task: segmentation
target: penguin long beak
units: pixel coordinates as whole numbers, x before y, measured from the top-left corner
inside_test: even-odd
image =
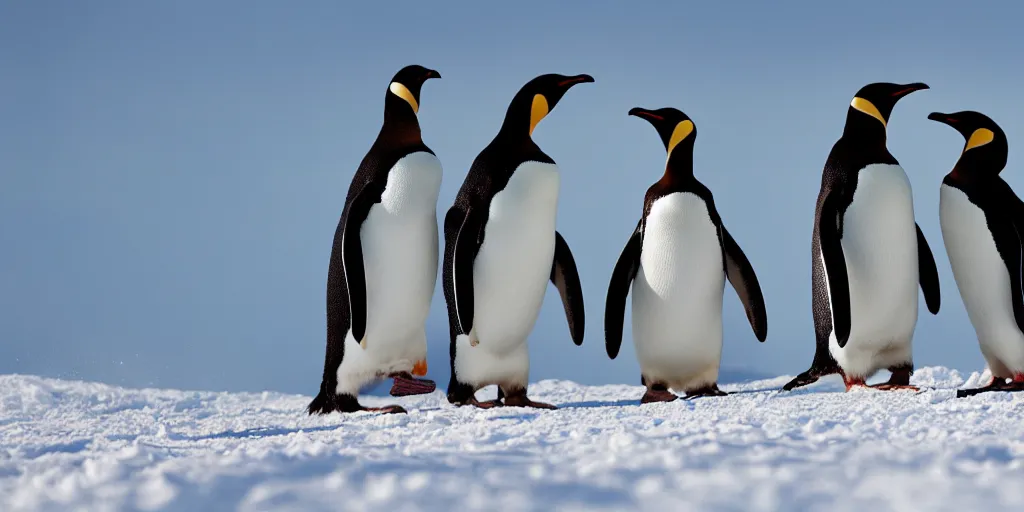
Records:
[[[655,114],[648,110],[640,107],[635,107],[629,110],[628,115],[638,117],[652,122],[655,121],[660,121],[664,120],[664,118]]]
[[[944,124],[951,125],[958,122],[958,120],[951,116],[951,115],[939,112],[933,112],[927,116],[928,119],[939,122]]]
[[[428,71],[424,79],[425,80],[435,78],[440,80],[441,76],[439,72],[435,70],[428,70]]]
[[[589,75],[585,74],[580,74],[566,79],[558,83],[558,85],[567,89],[577,84],[582,83],[592,83],[595,81],[594,78]]]
[[[902,98],[914,92],[921,90],[929,89],[929,85],[922,83],[910,83],[912,84],[907,84],[898,90],[892,93],[892,97],[896,98],[897,100]]]

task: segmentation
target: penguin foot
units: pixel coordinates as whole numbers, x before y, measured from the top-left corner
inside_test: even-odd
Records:
[[[847,392],[856,387],[868,387],[863,377],[847,377],[845,374],[843,377]]]
[[[690,392],[685,395],[684,399],[687,400],[700,397],[707,397],[726,396],[729,394],[723,391],[718,388],[717,384],[712,384],[712,385]]]
[[[389,406],[377,407],[362,407],[361,410],[369,412],[372,412],[384,414],[407,414],[407,411],[402,407],[398,405],[387,405]]]
[[[819,380],[821,377],[842,372],[837,368],[821,368],[813,367],[802,373],[783,386],[782,390],[790,391],[796,388],[806,386]]]
[[[472,405],[478,408],[483,409],[488,409],[498,407],[500,407],[504,405],[501,400],[497,399],[488,401],[478,401],[475,397],[466,403],[468,405]]]
[[[679,397],[666,389],[657,390],[648,388],[640,400],[641,404],[660,402],[670,402],[675,400]]]
[[[524,395],[519,395],[517,396],[510,396],[505,399],[505,406],[512,407],[522,407],[553,410],[558,408],[551,404],[540,402],[536,402],[531,400]]]
[[[957,390],[957,398],[963,398],[987,392],[1003,391],[1007,392],[1020,391],[1024,391],[1024,375],[1018,375],[1008,382],[1007,379],[993,377],[989,384],[983,387],[977,388]]]
[[[917,386],[909,385],[910,384],[905,385],[888,383],[878,384],[869,386],[870,388],[883,391],[905,390],[916,391],[921,391]]]
[[[332,412],[351,413],[362,411],[382,413],[407,413],[405,409],[397,405],[392,405],[381,407],[366,407],[359,404],[355,396],[348,394],[327,393],[322,390],[308,406],[307,410],[310,415],[318,414],[325,415]]]
[[[394,380],[393,386],[390,391],[391,396],[395,397],[426,394],[432,393],[436,388],[436,382],[426,379],[419,379],[406,372],[390,375]]]

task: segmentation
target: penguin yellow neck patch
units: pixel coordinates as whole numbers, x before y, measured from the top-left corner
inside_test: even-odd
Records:
[[[413,109],[414,113],[418,113],[418,103],[412,93],[405,85],[398,82],[392,82],[389,87],[390,92],[406,101]]]
[[[965,146],[964,152],[977,147],[982,146],[991,142],[994,140],[994,133],[988,129],[982,128],[974,131],[968,140]]]
[[[851,103],[851,107],[857,110],[873,117],[880,121],[885,128],[887,125],[886,121],[874,104],[869,101],[859,97],[855,97]]]
[[[667,153],[670,155],[677,145],[688,137],[694,131],[694,124],[689,120],[684,120],[686,121],[679,122],[674,129],[669,141],[667,149]]]
[[[529,132],[531,136],[536,126],[549,112],[549,105],[545,97],[540,94],[536,94],[533,98],[531,108]]]

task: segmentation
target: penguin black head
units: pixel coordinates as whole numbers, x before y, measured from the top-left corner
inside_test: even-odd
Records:
[[[418,113],[421,88],[425,81],[432,78],[442,78],[438,72],[419,65],[409,65],[398,71],[389,84],[386,96],[386,109],[392,106],[397,109],[411,108],[413,114]]]
[[[503,132],[524,133],[530,136],[538,123],[549,113],[568,90],[576,84],[594,82],[593,78],[586,74],[571,76],[556,74],[545,74],[532,79],[523,86],[513,99],[508,108],[502,130]]]
[[[962,111],[948,114],[937,112],[929,114],[928,119],[948,125],[958,131],[965,138],[965,145],[956,167],[956,172],[962,169],[977,172],[991,172],[998,174],[1006,165],[1008,153],[1008,142],[1004,132],[992,119],[985,115],[974,111]]]
[[[691,154],[697,133],[693,121],[684,113],[677,109],[670,107],[652,110],[637,107],[629,110],[628,115],[645,119],[655,127],[665,146],[669,159],[671,159],[675,149],[680,146],[688,148]]]
[[[851,135],[851,130],[865,134],[874,133],[879,133],[884,136],[886,127],[893,109],[898,101],[913,92],[930,88],[925,83],[900,84],[888,83],[872,83],[861,88],[852,100],[849,108],[846,126],[846,133]]]

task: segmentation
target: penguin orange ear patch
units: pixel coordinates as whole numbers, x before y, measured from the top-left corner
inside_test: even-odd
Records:
[[[964,152],[977,147],[982,146],[991,142],[994,140],[994,133],[990,130],[985,128],[981,128],[974,131],[968,140],[965,146]]]
[[[411,107],[415,113],[418,113],[418,103],[411,91],[403,84],[396,82],[392,82],[389,87],[390,92],[406,101]]]

